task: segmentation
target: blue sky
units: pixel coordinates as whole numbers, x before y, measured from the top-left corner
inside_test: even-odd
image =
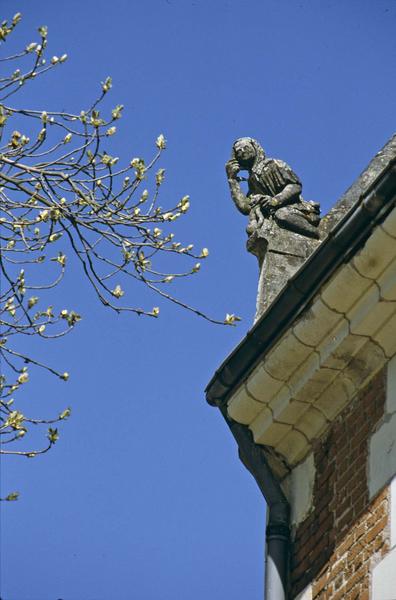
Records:
[[[1,534],[2,558],[1,600],[173,600],[262,598],[265,515],[264,503],[252,479],[239,463],[234,443],[218,412],[205,404],[204,388],[216,368],[251,326],[256,294],[257,269],[254,258],[245,252],[245,222],[230,201],[224,169],[233,141],[240,136],[255,136],[271,156],[286,159],[303,181],[305,198],[321,202],[323,213],[329,209],[392,134],[395,127],[396,2],[392,0],[307,1],[261,0],[145,0],[37,2],[2,0],[3,15],[10,18],[19,9],[25,18],[15,34],[22,47],[34,39],[37,25],[48,24],[50,54],[68,53],[69,59],[62,69],[35,83],[25,100],[31,108],[79,110],[95,96],[100,82],[108,75],[113,76],[112,103],[126,105],[114,144],[120,157],[150,155],[157,135],[163,131],[169,143],[162,162],[168,173],[162,192],[164,203],[190,193],[192,208],[179,227],[178,237],[211,251],[199,275],[174,287],[179,296],[220,318],[230,311],[243,317],[237,328],[217,327],[163,303],[159,320],[111,315],[100,306],[78,269],[72,269],[58,300],[72,303],[84,318],[71,336],[46,348],[47,359],[72,375],[67,385],[35,372],[30,383],[31,411],[41,414],[72,405],[73,417],[62,427],[61,438],[49,455],[31,460],[1,461],[2,490],[20,489],[20,501],[2,506]],[[132,286],[129,293],[153,306],[159,302]]]

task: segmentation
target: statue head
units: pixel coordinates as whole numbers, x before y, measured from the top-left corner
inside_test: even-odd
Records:
[[[244,137],[236,140],[233,145],[232,156],[243,168],[248,169],[258,162],[265,159],[265,152],[259,143],[252,138]]]

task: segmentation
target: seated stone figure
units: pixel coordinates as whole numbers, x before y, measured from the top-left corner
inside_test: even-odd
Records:
[[[249,223],[247,229],[249,235],[262,226],[265,219],[274,219],[279,226],[299,234],[313,238],[319,238],[318,226],[320,221],[320,209],[318,203],[304,200],[301,195],[302,185],[299,179],[289,166],[283,161],[277,159],[267,158],[263,149],[257,141],[251,138],[240,138],[234,143],[231,158],[226,164],[226,170],[232,198],[239,211],[249,216]],[[248,192],[245,196],[239,183],[243,180],[239,175],[240,171],[248,171]]]

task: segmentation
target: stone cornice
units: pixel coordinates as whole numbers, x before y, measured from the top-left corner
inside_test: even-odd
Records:
[[[291,467],[300,462],[310,452],[312,441],[320,436],[354,396],[396,352],[396,208],[384,220],[375,228],[363,247],[347,262],[341,265],[328,281],[323,285],[311,304],[282,336],[276,344],[230,396],[227,403],[229,416],[235,421],[250,426],[255,442],[274,449],[274,455]]]

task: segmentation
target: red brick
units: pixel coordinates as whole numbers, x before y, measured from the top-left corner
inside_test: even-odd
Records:
[[[353,523],[353,507],[349,508],[337,522],[336,525],[339,532],[350,529],[350,528]]]
[[[379,551],[385,543],[385,541],[382,536],[377,536],[373,544],[373,553],[375,553]]]
[[[349,577],[345,585],[345,591],[347,592],[349,591],[368,574],[368,564],[364,565],[351,576],[353,577]]]
[[[329,578],[330,574],[326,571],[315,583],[313,587],[313,596],[314,596],[320,593],[327,585],[329,581]]]
[[[376,536],[380,534],[387,524],[388,519],[387,515],[379,519],[378,523],[367,532],[363,539],[365,543],[369,543],[376,538]]]
[[[335,508],[336,517],[337,521],[347,510],[352,508],[352,504],[350,495],[343,496],[345,495],[340,495],[338,502]]]
[[[307,555],[304,560],[293,570],[293,576],[297,579],[298,579],[308,570],[312,563],[312,562]]]
[[[324,494],[321,494],[315,503],[315,517],[325,508],[329,508],[329,506],[333,497],[332,493],[333,492],[329,491]]]
[[[315,541],[318,541],[330,531],[333,527],[333,516],[330,512],[323,521],[319,524],[318,523],[318,528],[316,533],[314,537]]]
[[[299,551],[301,547],[303,547],[310,538],[313,537],[315,529],[312,527],[307,527],[306,529],[302,531],[298,538],[294,541],[294,551]]]
[[[371,433],[372,425],[370,422],[366,422],[360,429],[361,430],[357,431],[351,441],[353,445],[359,444],[364,441],[367,443],[368,438]]]
[[[363,477],[361,473],[359,473],[359,477],[355,479],[351,485],[351,492],[353,496],[354,499],[356,500],[362,497],[367,500],[368,493],[367,490],[367,486],[366,477]]]
[[[337,576],[340,572],[344,573],[347,569],[347,565],[346,558],[342,558],[344,559],[338,560],[339,561],[331,567],[331,572],[332,576]]]
[[[355,517],[360,517],[362,513],[367,506],[367,494],[363,494],[365,495],[360,495],[359,498],[354,501],[354,509]]]
[[[335,595],[332,595],[331,600],[345,600],[345,587],[342,588],[342,589],[338,591]]]

